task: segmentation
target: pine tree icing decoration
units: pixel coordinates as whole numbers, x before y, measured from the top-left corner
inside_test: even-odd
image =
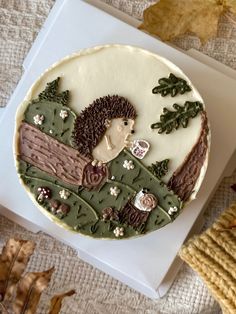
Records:
[[[150,164],[152,165],[148,167],[148,170],[153,174],[159,179],[160,179],[167,174],[168,170],[168,167],[169,159],[167,159],[160,161],[156,161],[156,163],[154,164]]]
[[[72,140],[71,140],[76,114],[68,107],[69,103],[69,91],[67,90],[58,93],[60,86],[60,76],[54,80],[48,83],[45,88],[38,96],[38,98],[32,100],[29,104],[24,114],[24,121],[35,126],[45,133],[65,144],[72,146]]]
[[[69,91],[67,90],[60,93],[56,93],[58,92],[58,88],[60,79],[58,76],[58,78],[54,80],[51,82],[47,83],[47,85],[44,91],[39,94],[39,100],[46,100],[56,102],[61,104],[65,106],[68,105],[69,97]]]
[[[170,94],[172,98],[178,94],[183,94],[187,92],[191,91],[191,88],[185,80],[179,77],[176,77],[174,74],[170,73],[169,78],[162,78],[158,80],[159,85],[153,88],[152,93],[155,94],[161,94],[162,97],[164,97]]]
[[[168,134],[172,132],[173,130],[177,130],[181,125],[183,128],[187,128],[190,118],[193,118],[197,116],[199,112],[203,111],[203,105],[202,103],[198,101],[194,102],[186,101],[184,105],[183,106],[176,104],[173,105],[174,111],[172,111],[166,108],[163,109],[163,113],[160,117],[160,121],[151,125],[152,130],[153,129],[158,129],[158,133],[164,133]]]

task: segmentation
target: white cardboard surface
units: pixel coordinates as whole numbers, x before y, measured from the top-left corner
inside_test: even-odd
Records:
[[[0,161],[2,166],[0,170],[0,203],[11,211],[12,217],[16,215],[27,220],[53,236],[77,249],[81,258],[151,298],[157,298],[163,295],[169,287],[177,270],[177,266],[171,267],[181,246],[215,189],[231,157],[235,151],[236,143],[235,109],[236,89],[234,80],[178,51],[101,11],[79,0],[58,0],[39,38],[25,63],[26,70],[9,103],[0,125],[0,140],[1,146]],[[95,240],[76,235],[60,228],[43,216],[30,200],[19,182],[15,171],[12,150],[12,141],[14,129],[14,118],[16,109],[34,80],[51,64],[62,57],[83,48],[108,43],[115,43],[135,45],[155,52],[169,59],[176,64],[188,75],[203,97],[207,106],[207,111],[211,123],[212,139],[211,154],[208,170],[197,200],[192,202],[174,223],[141,238],[123,241]],[[2,213],[7,215],[8,211],[2,209]]]

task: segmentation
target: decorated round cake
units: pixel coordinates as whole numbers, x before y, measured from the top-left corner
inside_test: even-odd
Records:
[[[136,47],[117,45],[107,45],[83,50],[61,60],[44,72],[29,90],[16,115],[15,142],[15,159],[20,181],[33,201],[42,212],[60,226],[78,233],[95,238],[108,239],[125,239],[145,234],[158,229],[175,220],[187,204],[196,196],[204,177],[207,168],[210,140],[208,123],[204,102],[195,87],[180,69],[168,60],[150,52]]]

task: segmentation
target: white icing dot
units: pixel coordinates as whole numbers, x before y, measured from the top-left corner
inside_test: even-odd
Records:
[[[49,132],[51,135],[53,132],[53,130],[50,129]]]
[[[115,176],[113,175],[111,178],[111,180],[115,180]]]

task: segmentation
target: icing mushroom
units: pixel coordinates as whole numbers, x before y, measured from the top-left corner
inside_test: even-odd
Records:
[[[40,193],[39,194],[37,198],[38,201],[41,202],[45,199],[50,199],[52,195],[51,189],[50,189],[47,187],[40,187],[36,190]]]

